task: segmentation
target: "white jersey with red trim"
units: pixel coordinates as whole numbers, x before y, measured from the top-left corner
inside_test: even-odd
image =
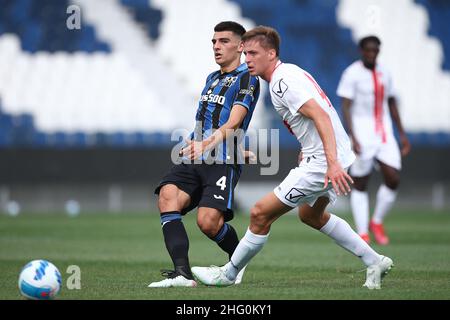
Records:
[[[335,134],[338,160],[342,167],[346,168],[354,161],[355,156],[352,151],[350,141],[333,106],[328,98],[314,79],[309,73],[295,65],[279,62],[273,74],[269,85],[272,103],[286,125],[301,144],[304,157],[314,156],[325,161],[325,155],[321,139],[313,121],[297,111],[309,100],[313,98],[330,117]]]
[[[371,70],[365,67],[360,60],[353,63],[343,72],[337,91],[338,96],[352,100],[352,105],[350,110],[353,128],[353,133],[360,144],[367,145],[372,145],[380,142],[385,143],[393,133],[392,122],[388,105],[388,98],[396,96],[390,73],[384,66],[377,64],[375,70]]]

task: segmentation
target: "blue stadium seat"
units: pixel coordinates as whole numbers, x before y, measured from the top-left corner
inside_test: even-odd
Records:
[[[149,145],[149,134],[147,133],[140,132],[136,132],[135,135],[135,145],[139,147],[145,147]]]
[[[87,147],[89,143],[88,139],[88,135],[82,132],[74,132],[76,133],[71,133],[67,135],[67,145],[70,146],[74,147],[81,148]]]
[[[32,147],[37,148],[43,148],[48,146],[49,144],[47,140],[48,140],[48,136],[47,134],[43,132],[37,131],[34,135],[32,139]]]
[[[126,134],[121,132],[115,132],[117,133],[109,134],[107,138],[107,142],[108,146],[118,147],[122,147],[126,146]]]
[[[108,44],[98,40],[92,27],[83,22],[80,30],[69,30],[66,26],[66,20],[68,16],[66,12],[67,8],[71,3],[67,0],[41,0],[37,1],[27,0],[19,0],[15,1],[7,0],[0,0],[0,35],[7,33],[15,33],[20,37],[22,49],[34,53],[38,51],[46,51],[50,52],[63,51],[73,52],[77,50],[84,50],[88,52],[93,52],[97,51],[110,52],[111,50]]]
[[[12,116],[5,113],[1,113],[3,114],[0,114],[0,147],[8,147],[12,145],[13,141],[13,118]]]
[[[68,144],[68,134],[64,132],[54,132],[56,133],[48,134],[47,137],[47,146],[54,148],[63,149],[67,148]]]
[[[36,23],[32,21],[24,25],[24,29],[22,33],[21,32],[21,36],[23,40],[22,46],[23,50],[31,52],[35,52],[39,50],[41,41],[43,36],[41,26],[37,23]]]
[[[443,132],[429,133],[421,132],[416,133],[408,133],[407,135],[409,140],[412,145],[419,146],[425,146],[444,147],[448,147],[450,144],[450,134]]]
[[[338,111],[341,104],[335,92],[342,71],[357,58],[356,45],[353,43],[350,30],[340,27],[336,20],[336,12],[337,0],[232,0],[242,8],[243,15],[250,18],[256,23],[274,26],[280,33],[283,39],[281,46],[281,56],[284,61],[297,64],[313,74]],[[0,34],[13,33],[18,36],[23,50],[33,53],[44,51],[52,53],[59,51],[70,52],[83,51],[88,53],[112,51],[109,44],[99,40],[94,28],[83,21],[81,30],[70,30],[66,28],[67,7],[72,3],[68,0],[0,0]],[[127,133],[122,132],[89,134],[82,132],[58,132],[50,134],[40,131],[35,127],[33,116],[28,114],[13,115],[2,112],[0,104],[0,147],[20,146],[68,148],[97,146],[106,147],[150,147],[162,145],[172,145],[176,143],[170,140],[170,135],[163,133],[150,134],[141,132]],[[426,8],[430,17],[430,34],[437,37],[443,45],[446,58],[443,64],[444,69],[450,70],[450,0],[414,0]],[[120,4],[130,10],[135,21],[143,26],[147,32],[148,37],[155,40],[160,36],[159,29],[163,16],[163,11],[152,7],[148,0],[120,0]],[[415,133],[409,135],[413,144],[420,145],[450,145],[450,135],[446,133]],[[280,129],[281,147],[298,147],[297,141],[282,124],[277,115],[273,112],[274,119],[271,126]],[[271,106],[270,97],[266,95],[266,105]]]
[[[107,147],[108,145],[108,137],[106,133],[97,132],[94,136],[95,145],[99,147]]]
[[[174,144],[176,143],[170,140],[171,136],[170,134],[164,133],[153,133],[148,136],[148,144],[151,145],[169,145]]]
[[[443,64],[443,69],[450,70],[450,7],[450,1],[446,0],[416,0],[416,2],[424,6],[428,12],[430,19],[430,25],[429,34],[438,38],[442,45],[444,50],[445,58]]]
[[[344,69],[352,62],[358,58],[355,44],[352,39],[350,30],[340,27],[336,20],[336,11],[337,1],[324,0],[316,1],[304,0],[296,1],[284,0],[276,1],[264,0],[260,1],[254,0],[234,0],[242,9],[243,15],[252,19],[256,24],[268,25],[272,26],[278,30],[282,38],[280,54],[283,61],[296,64],[313,74],[316,79],[328,96],[337,110],[340,111],[340,101],[336,95],[336,86]],[[293,136],[284,127],[277,117],[273,120],[272,127],[280,128],[280,138],[282,146],[297,146],[298,144]],[[331,53],[334,59],[329,59]],[[271,105],[269,99],[267,105]]]
[[[132,11],[134,19],[139,23],[144,25],[149,37],[155,41],[159,36],[159,26],[162,20],[162,14],[161,10],[153,8],[149,5],[149,1],[145,0],[121,0],[122,4]]]
[[[126,5],[127,6],[139,8],[148,8],[149,6],[149,1],[147,0],[121,0],[122,4]]]

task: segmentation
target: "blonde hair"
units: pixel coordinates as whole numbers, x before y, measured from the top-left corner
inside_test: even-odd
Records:
[[[277,58],[279,55],[279,49],[281,40],[279,35],[277,31],[273,28],[266,26],[258,26],[246,32],[242,37],[242,41],[245,42],[250,40],[254,40],[259,42],[262,47],[266,49],[275,49]]]

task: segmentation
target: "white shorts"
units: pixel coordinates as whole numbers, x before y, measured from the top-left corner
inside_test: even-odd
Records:
[[[308,158],[304,158],[298,167],[292,169],[280,185],[275,188],[274,192],[278,199],[285,204],[293,208],[306,203],[312,206],[319,197],[323,196],[329,198],[331,204],[336,201],[337,196],[330,182],[326,189],[324,189],[324,182],[327,169],[327,163],[310,157],[308,163]]]
[[[350,174],[355,177],[362,177],[366,176],[370,174],[374,166],[375,160],[378,160],[383,163],[398,170],[401,170],[401,156],[400,152],[399,147],[393,135],[388,135],[387,143],[382,143],[370,145],[361,145],[361,154],[357,155],[356,159],[350,169]]]

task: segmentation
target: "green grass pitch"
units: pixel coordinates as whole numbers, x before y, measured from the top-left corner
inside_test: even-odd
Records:
[[[396,266],[385,279],[381,290],[370,291],[362,287],[365,277],[364,265],[357,258],[335,244],[326,236],[301,224],[295,215],[285,215],[273,225],[268,243],[247,268],[243,283],[239,286],[223,288],[207,287],[155,289],[146,287],[151,282],[162,278],[158,270],[172,267],[163,239],[158,214],[83,214],[73,218],[60,214],[22,214],[16,218],[0,215],[0,299],[22,299],[17,286],[19,271],[29,261],[35,259],[46,259],[58,266],[63,278],[63,287],[57,299],[223,299],[229,300],[248,299],[286,299],[450,299],[450,213],[418,211],[411,212],[394,212],[388,217],[386,228],[391,237],[391,245],[384,247],[374,245],[376,250],[391,257]],[[219,247],[200,232],[195,221],[196,213],[191,213],[183,219],[190,238],[190,260],[192,266],[221,265],[227,261],[227,256]],[[81,269],[81,290],[69,290],[65,284],[70,275],[66,272],[68,265],[78,265]],[[239,215],[232,222],[241,238],[249,222],[248,216]],[[350,215],[344,215],[345,219],[352,223]]]

